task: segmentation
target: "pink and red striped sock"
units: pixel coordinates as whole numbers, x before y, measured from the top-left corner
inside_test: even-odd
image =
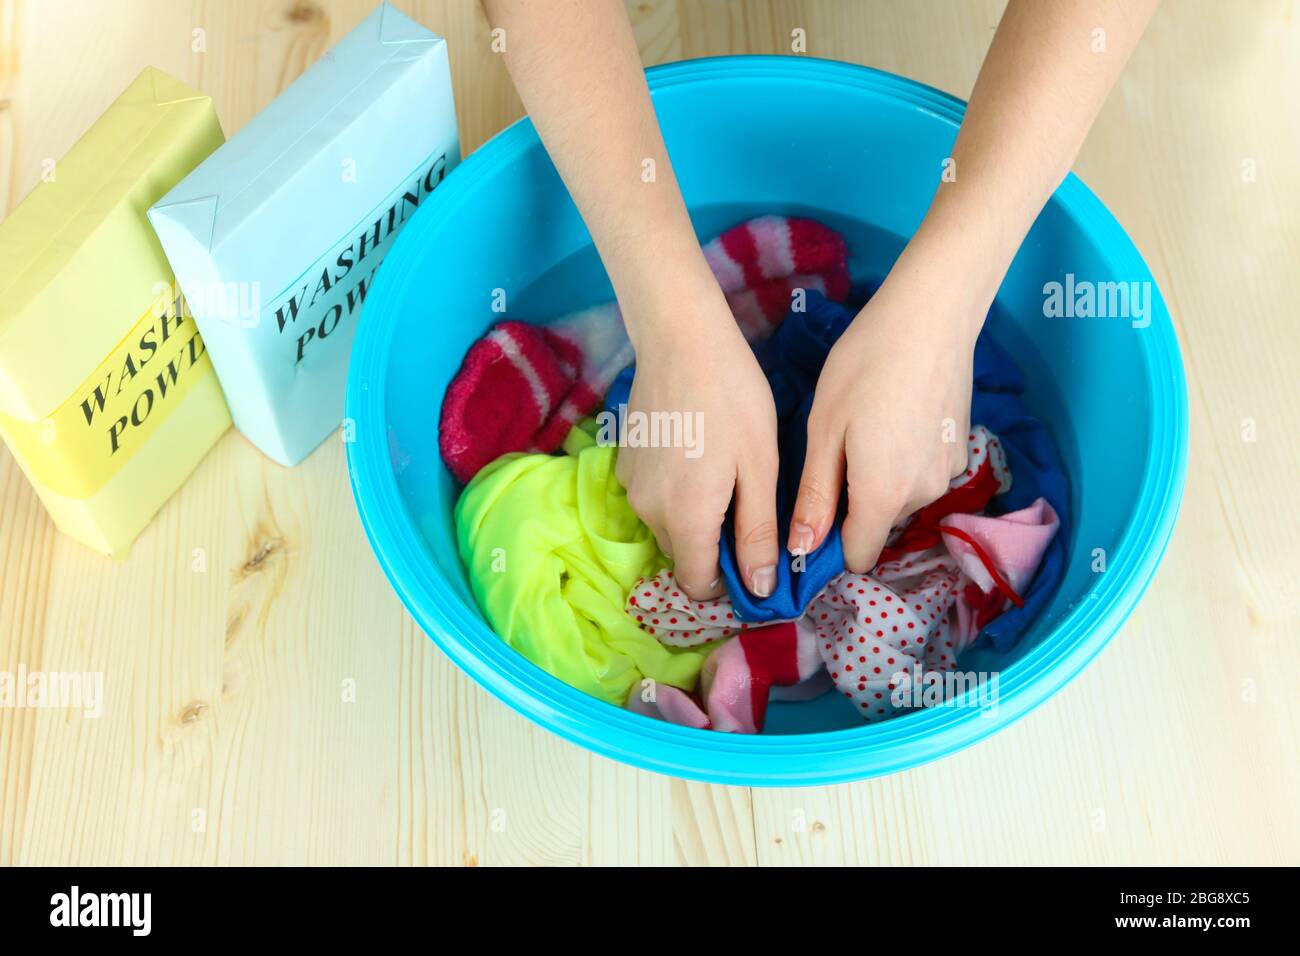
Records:
[[[441,412],[439,441],[443,459],[459,481],[468,482],[485,464],[510,451],[551,452],[560,446],[573,424],[597,408],[614,377],[635,358],[617,307],[609,302],[539,326],[511,320],[500,322],[470,348],[461,368],[447,389]],[[703,251],[747,340],[764,339],[785,316],[795,289],[814,289],[842,301],[850,290],[846,245],[839,233],[811,220],[766,215],[735,226],[704,246]]]
[[[650,695],[641,687],[633,687],[625,706],[641,714],[678,724],[729,733],[755,734],[763,731],[769,701],[776,699],[810,699],[831,688],[814,637],[795,622],[777,622],[748,630],[721,644],[706,660],[701,671],[698,698],[670,685],[659,684]]]

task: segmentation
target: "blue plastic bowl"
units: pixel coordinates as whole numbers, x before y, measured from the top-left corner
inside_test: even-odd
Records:
[[[1184,376],[1174,330],[1150,272],[1116,220],[1078,179],[1070,175],[1040,215],[1001,288],[991,321],[997,337],[1017,355],[1027,375],[1029,406],[1052,425],[1072,478],[1074,530],[1067,573],[1053,601],[1010,654],[975,649],[963,658],[964,668],[1001,673],[997,707],[959,706],[920,710],[882,724],[862,725],[838,694],[807,703],[773,705],[765,735],[743,736],[692,730],[637,716],[575,691],[528,662],[497,638],[478,611],[457,553],[451,512],[459,489],[439,459],[437,425],[442,394],[468,348],[500,315],[492,310],[494,290],[505,289],[510,317],[541,321],[613,297],[587,233],[530,122],[522,119],[472,154],[422,206],[390,252],[366,304],[352,354],[346,413],[356,430],[347,456],[358,510],[379,562],[415,620],[456,664],[509,705],[564,738],[632,765],[694,779],[748,785],[824,784],[887,774],[950,754],[987,736],[1045,701],[1084,667],[1114,635],[1148,586],[1172,532],[1184,482],[1188,425]],[[785,213],[811,216],[841,230],[850,242],[855,278],[882,277],[923,216],[963,115],[963,102],[915,82],[863,67],[799,57],[736,57],[683,62],[648,70],[654,103],[697,230],[705,239],[754,214]],[[1079,281],[1148,283],[1149,324],[1117,318],[1046,317],[1044,286],[1070,273]]]

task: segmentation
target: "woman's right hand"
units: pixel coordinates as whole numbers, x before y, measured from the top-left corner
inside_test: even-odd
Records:
[[[690,289],[679,283],[662,292],[666,299],[648,308],[668,311],[659,316],[627,314],[638,362],[626,413],[648,423],[656,412],[660,420],[682,421],[678,434],[691,440],[676,442],[677,447],[620,447],[616,474],[626,489],[630,505],[653,532],[663,552],[674,560],[674,578],[692,600],[714,599],[724,592],[719,565],[719,545],[723,522],[735,495],[736,554],[741,578],[754,596],[767,597],[775,587],[779,551],[775,509],[777,470],[776,413],[770,388],[723,295],[711,276]],[[663,419],[662,413],[680,413],[680,419]],[[690,316],[684,332],[682,317]]]

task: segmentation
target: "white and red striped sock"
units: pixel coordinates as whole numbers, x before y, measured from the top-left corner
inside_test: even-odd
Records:
[[[598,407],[615,376],[633,362],[634,354],[617,306],[612,303],[587,309],[551,323],[536,326],[512,320],[502,321],[472,346],[447,392],[442,406],[439,441],[444,461],[459,480],[467,483],[485,464],[510,451],[552,451],[559,447],[574,423]],[[840,234],[811,220],[766,215],[735,226],[704,246],[703,251],[747,340],[766,338],[785,316],[795,289],[815,289],[838,301],[847,297],[850,284],[846,246]]]

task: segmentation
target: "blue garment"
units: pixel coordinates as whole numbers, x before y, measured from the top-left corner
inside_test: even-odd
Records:
[[[743,621],[756,622],[796,619],[827,584],[845,570],[840,530],[846,502],[842,500],[836,522],[822,545],[804,558],[803,570],[795,571],[786,550],[786,537],[795,504],[806,451],[807,422],[817,379],[828,352],[858,312],[856,307],[838,304],[815,292],[807,293],[804,312],[791,311],[771,338],[754,346],[756,355],[771,385],[777,414],[780,461],[777,489],[777,515],[781,552],[775,589],[769,597],[760,599],[750,594],[741,581],[734,550],[734,515],[729,511],[720,542],[720,563],[736,615]],[[1060,517],[1060,529],[1048,548],[1040,568],[1024,596],[1025,607],[1009,609],[981,632],[999,650],[1009,649],[1056,589],[1064,570],[1069,530],[1069,485],[1053,439],[1045,425],[1029,414],[1022,403],[1023,375],[1013,359],[988,333],[982,331],[975,346],[971,423],[983,425],[999,437],[1014,480],[1011,490],[992,499],[988,511],[993,515],[1019,510],[1042,495]],[[617,377],[606,398],[605,408],[615,413],[628,401],[634,370],[629,368]]]

